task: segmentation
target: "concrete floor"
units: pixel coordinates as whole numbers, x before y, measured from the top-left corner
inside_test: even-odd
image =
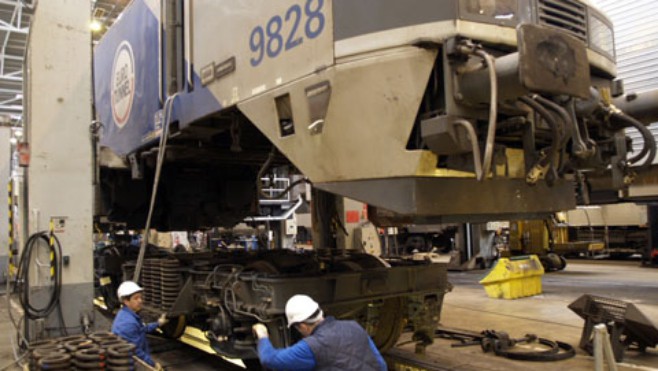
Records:
[[[566,306],[583,294],[591,294],[619,299],[646,306],[650,309],[658,309],[658,268],[640,268],[638,262],[570,261],[566,270],[547,274],[543,277],[543,295],[514,300],[490,299],[478,282],[487,273],[482,271],[462,272],[450,272],[450,280],[455,287],[445,298],[441,322],[443,326],[479,332],[488,329],[506,332],[518,339],[528,333],[534,333],[540,337],[558,340],[577,346],[579,341],[584,321]],[[428,347],[425,359],[449,369],[458,370],[559,370],[593,370],[593,357],[578,348],[576,358],[558,362],[539,364],[531,362],[509,360],[483,353],[479,347],[451,348],[453,341],[438,339],[433,346]],[[624,360],[619,370],[642,369],[658,370],[658,349],[653,348],[646,353],[627,352]],[[404,351],[413,352],[413,344],[401,347]],[[658,318],[653,319],[658,325]]]
[[[482,271],[466,272],[450,272],[450,280],[455,287],[445,298],[441,322],[442,326],[479,332],[488,329],[508,332],[512,337],[521,337],[528,333],[534,333],[541,337],[562,341],[577,346],[584,321],[566,306],[584,293],[610,297],[643,305],[658,310],[658,269],[640,268],[638,262],[580,261],[570,261],[566,271],[547,274],[543,279],[543,295],[514,300],[489,299],[482,288],[477,282],[487,273]],[[438,365],[445,369],[458,370],[593,370],[593,358],[578,348],[576,358],[552,363],[541,363],[514,361],[483,353],[479,347],[450,348],[452,341],[437,339],[435,343],[427,348],[426,355],[421,357],[428,363]],[[212,358],[185,347],[177,348],[155,356],[170,370],[214,370],[229,369]],[[13,360],[10,339],[12,333],[4,298],[0,296],[0,371]],[[644,354],[627,352],[624,363],[619,366],[620,370],[658,370],[658,349],[653,348]],[[396,352],[411,355],[414,348],[413,343],[397,347]],[[406,333],[400,340],[401,344],[410,337]]]

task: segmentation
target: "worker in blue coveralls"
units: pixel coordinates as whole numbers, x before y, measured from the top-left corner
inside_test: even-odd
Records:
[[[266,326],[260,323],[253,326],[253,331],[258,340],[258,352],[261,364],[266,368],[276,370],[353,370],[358,371],[387,370],[387,365],[373,342],[367,333],[357,322],[349,320],[337,320],[332,316],[325,317],[317,302],[305,295],[295,295],[286,302],[285,312],[289,328],[294,327],[304,338],[288,348],[276,349],[271,344]]]
[[[157,370],[162,370],[162,366],[158,363],[154,362],[150,355],[146,334],[154,332],[157,328],[166,324],[168,320],[165,313],[155,322],[147,324],[144,323],[138,313],[143,308],[143,299],[142,294],[143,290],[139,285],[132,281],[125,281],[119,287],[117,291],[118,296],[123,306],[116,316],[112,326],[112,332],[120,337],[136,346],[135,353],[136,356]]]

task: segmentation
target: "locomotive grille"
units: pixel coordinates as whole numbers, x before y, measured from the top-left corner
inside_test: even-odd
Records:
[[[587,43],[587,11],[585,5],[575,0],[538,0],[538,20],[540,24],[560,29],[579,39]]]

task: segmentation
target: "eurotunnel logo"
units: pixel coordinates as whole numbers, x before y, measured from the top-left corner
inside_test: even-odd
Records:
[[[126,124],[130,115],[133,103],[135,92],[135,76],[133,52],[130,43],[123,41],[117,49],[114,60],[111,78],[112,78],[111,87],[111,102],[113,118],[116,125],[121,128]]]

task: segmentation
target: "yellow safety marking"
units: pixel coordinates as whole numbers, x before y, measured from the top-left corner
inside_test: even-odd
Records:
[[[7,199],[8,203],[8,235],[9,264],[8,271],[9,277],[13,277],[17,271],[14,262],[14,251],[13,247],[14,243],[13,234],[13,223],[12,200],[12,182],[11,180],[7,183],[8,197]]]

